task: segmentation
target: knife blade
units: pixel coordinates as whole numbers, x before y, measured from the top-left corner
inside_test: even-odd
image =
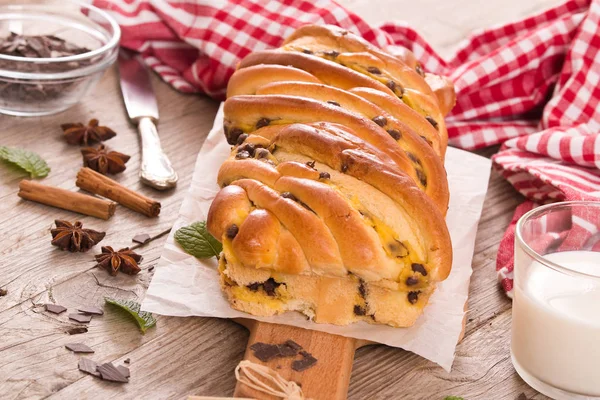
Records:
[[[131,121],[137,125],[142,145],[142,160],[140,168],[140,178],[142,182],[156,189],[163,190],[175,187],[178,177],[173,169],[169,159],[162,149],[156,126],[159,119],[158,108],[151,81],[150,73],[144,64],[140,56],[121,48],[118,59],[118,65],[121,89],[126,110]]]

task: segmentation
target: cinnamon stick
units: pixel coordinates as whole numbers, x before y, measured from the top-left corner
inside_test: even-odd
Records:
[[[45,185],[32,181],[26,180],[22,180],[19,185],[19,190],[18,195],[24,199],[87,215],[107,220],[114,214],[116,207],[116,203],[111,201],[60,188]]]
[[[76,185],[82,189],[92,193],[100,195],[109,198],[126,207],[150,217],[155,217],[159,215],[161,207],[160,202],[154,200],[125,187],[113,180],[89,168],[85,167],[80,169],[77,175]]]

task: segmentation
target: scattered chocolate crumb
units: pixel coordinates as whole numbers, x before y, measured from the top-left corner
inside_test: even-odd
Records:
[[[101,377],[101,375],[97,370],[98,365],[94,361],[84,357],[83,357],[79,359],[78,365],[78,369],[83,372],[93,375],[97,377]]]
[[[68,334],[71,335],[86,333],[88,332],[88,331],[87,327],[81,326],[79,327],[75,327],[68,330],[67,331]]]
[[[473,318],[469,318],[468,321],[469,323],[473,321],[474,319]]]
[[[8,292],[6,289],[0,289],[0,297],[6,296]]]
[[[81,323],[88,323],[91,321],[92,317],[92,315],[89,315],[72,313],[68,315],[68,318]]]
[[[153,265],[148,268],[148,272],[150,272],[154,270],[155,266]]]
[[[97,370],[101,375],[101,379],[116,382],[126,383],[129,381],[124,374],[116,367],[111,363],[107,363],[97,366]]]
[[[123,361],[123,362],[127,364],[129,364],[131,360],[129,359],[131,358],[128,358]]]
[[[45,304],[45,307],[46,311],[56,314],[60,314],[68,309],[64,306],[52,304]]]
[[[250,348],[253,352],[255,357],[264,362],[267,362],[279,356],[280,352],[278,346],[276,345],[257,342],[250,346]]]
[[[311,168],[314,169],[315,169],[315,164],[317,163],[313,160],[314,161],[310,161],[306,162],[306,165]]]
[[[144,244],[148,242],[151,238],[152,237],[148,234],[137,234],[139,235],[135,235],[132,239],[132,241],[137,243]]]
[[[71,344],[66,344],[65,347],[75,353],[94,353],[94,350],[88,346],[82,343],[69,343]]]
[[[81,307],[78,307],[78,311],[81,313],[85,314],[98,315],[103,315],[104,313],[103,309],[93,306],[85,306]]]
[[[313,366],[317,361],[318,360],[309,353],[303,350],[299,353],[304,357],[300,360],[296,360],[292,362],[292,368],[294,371],[301,372]]]
[[[125,378],[129,378],[131,374],[129,368],[128,368],[124,366],[117,366],[116,368],[118,369]]]

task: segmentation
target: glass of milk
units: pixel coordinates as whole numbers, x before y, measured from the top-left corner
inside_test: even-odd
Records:
[[[518,373],[531,387],[554,399],[600,399],[600,202],[564,202],[539,207],[524,215],[517,224],[515,238],[514,283],[511,353],[513,365]]]

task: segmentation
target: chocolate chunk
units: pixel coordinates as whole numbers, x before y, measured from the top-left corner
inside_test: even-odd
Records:
[[[258,120],[256,124],[256,129],[260,129],[261,128],[269,125],[271,121],[270,119],[266,118],[262,118]]]
[[[250,143],[246,143],[238,148],[237,151],[239,153],[246,151],[250,156],[254,156],[256,148],[256,147],[254,144]]]
[[[267,295],[271,296],[275,296],[275,292],[276,288],[280,286],[280,283],[276,282],[273,278],[270,278],[262,284],[263,288]]]
[[[236,142],[237,145],[241,145],[248,137],[249,135],[245,133],[243,133],[239,135]]]
[[[354,308],[354,314],[358,316],[362,316],[366,315],[366,310],[364,307],[357,305],[355,305]]]
[[[103,309],[99,308],[100,307],[88,306],[83,306],[85,307],[80,307],[79,306],[78,311],[84,314],[103,315],[104,313]]]
[[[255,357],[264,362],[267,362],[279,356],[280,353],[277,345],[263,343],[257,342],[250,346],[251,351],[252,350]]]
[[[299,201],[298,200],[292,193],[288,192],[283,192],[282,194],[281,192],[281,197],[295,201]]]
[[[427,187],[427,177],[424,172],[421,169],[417,169],[415,170],[417,177],[422,185],[422,186]]]
[[[66,344],[65,347],[75,353],[94,353],[94,350],[88,346],[82,343],[69,343],[71,344]]]
[[[129,378],[130,376],[130,372],[129,368],[128,368],[124,366],[117,366],[116,368],[118,369],[125,378]]]
[[[242,152],[238,152],[235,157],[237,159],[246,159],[250,158],[250,154],[246,151],[240,151]]]
[[[8,293],[9,292],[5,289],[0,289],[0,297],[6,296]]]
[[[319,177],[319,179],[330,179],[330,174],[327,172],[320,172]]]
[[[366,70],[370,73],[379,75],[380,73],[381,75],[381,70],[378,68],[373,66],[371,66]]]
[[[88,323],[91,321],[92,317],[91,315],[79,314],[73,313],[68,315],[68,318],[76,321],[82,323]]]
[[[279,353],[279,357],[293,357],[297,355],[299,351],[303,348],[302,347],[296,343],[290,340],[289,340],[278,346]]]
[[[238,140],[240,136],[245,133],[239,128],[235,127],[230,129],[226,132],[226,136],[229,144],[235,144]]]
[[[130,362],[130,358],[128,358],[123,361],[123,362],[127,364],[131,363]]]
[[[263,158],[267,158],[269,155],[270,154],[268,150],[263,148],[259,148],[261,149],[257,149],[255,153],[255,156],[260,159]]]
[[[314,54],[313,51],[312,51],[308,49],[303,49],[302,52],[306,54]]]
[[[423,265],[424,264],[417,263],[413,263],[411,266],[412,271],[420,273],[423,276],[427,276],[427,271]]]
[[[425,118],[434,128],[438,129],[438,125],[437,121],[430,116],[426,116]]]
[[[335,58],[341,54],[337,51],[333,50],[327,50],[329,51],[324,51],[323,54],[329,57]]]
[[[346,164],[342,164],[341,168],[341,172],[345,172],[344,173],[348,170],[348,165]]]
[[[65,311],[67,310],[67,308],[60,305],[50,304],[45,304],[45,307],[46,311],[56,314],[60,314]]]
[[[397,140],[401,139],[402,135],[400,131],[393,129],[388,129],[387,131],[393,139]]]
[[[116,382],[127,383],[128,379],[124,376],[122,372],[118,369],[111,363],[107,363],[97,366],[97,370],[101,375],[101,379]]]
[[[283,343],[287,346],[299,351],[302,350],[302,346],[292,340],[287,340],[287,341]]]
[[[330,100],[326,102],[335,106],[341,107],[341,106],[338,102]]]
[[[87,327],[81,326],[79,327],[75,327],[68,330],[67,331],[68,334],[70,335],[74,335],[78,334],[87,333],[88,331]]]
[[[387,87],[393,91],[395,91],[397,85],[396,84],[393,80],[389,80],[386,84]]]
[[[377,116],[372,119],[377,125],[383,127],[388,124],[386,123],[388,122],[386,118],[382,116]]]
[[[94,361],[84,357],[83,357],[79,359],[78,365],[78,369],[83,372],[93,375],[97,377],[101,377],[101,375],[97,370],[98,365]]]
[[[309,353],[305,351],[301,351],[300,354],[304,357],[300,360],[296,360],[292,362],[292,369],[298,372],[301,372],[313,366],[317,361],[318,360]]]
[[[418,278],[411,276],[406,279],[406,285],[409,286],[413,286],[417,284],[418,284],[419,281]]]
[[[155,266],[153,265],[149,267],[147,271],[150,272],[152,272],[154,270]]]
[[[408,300],[411,304],[415,304],[418,300],[418,297],[420,293],[420,291],[412,291],[408,293]]]
[[[232,239],[234,239],[237,235],[239,231],[239,227],[235,224],[233,224],[227,228],[226,233],[227,238]]]
[[[419,75],[424,76],[424,71],[422,67],[418,62],[416,66],[415,65],[415,70]]]
[[[133,242],[138,242],[136,243],[144,244],[148,242],[151,238],[152,237],[148,234],[137,234],[139,235],[135,235],[132,239]]]
[[[247,288],[254,292],[258,291],[258,288],[259,290],[261,284],[259,283],[253,283],[246,286]]]

